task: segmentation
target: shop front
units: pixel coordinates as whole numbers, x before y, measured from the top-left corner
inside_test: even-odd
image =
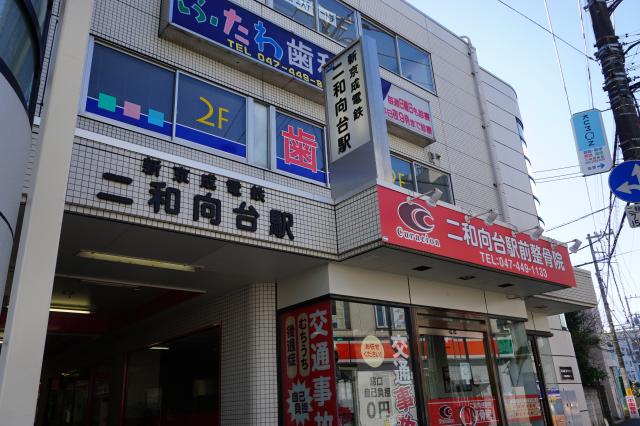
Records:
[[[529,348],[524,321],[466,312],[458,312],[419,307],[393,306],[335,298],[323,300],[280,313],[281,330],[282,420],[285,425],[305,424],[311,420],[314,424],[367,425],[537,425],[553,424],[545,421],[544,409],[539,394],[532,355]],[[333,339],[333,350],[322,356],[322,349],[329,339]],[[300,335],[310,343],[307,348],[299,350]],[[325,368],[319,363],[327,360],[326,376],[313,374]],[[309,374],[299,367],[308,362]]]

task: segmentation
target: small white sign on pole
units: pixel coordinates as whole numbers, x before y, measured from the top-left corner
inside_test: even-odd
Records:
[[[635,228],[640,227],[640,204],[629,204],[625,210],[628,221],[631,228]]]
[[[582,174],[586,176],[603,173],[609,171],[613,164],[611,155],[603,123],[601,112],[596,109],[580,112],[572,115],[571,121],[579,160]]]

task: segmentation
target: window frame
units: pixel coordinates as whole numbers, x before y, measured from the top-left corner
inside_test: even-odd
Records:
[[[399,76],[406,80],[407,80],[429,92],[435,95],[437,94],[435,76],[433,66],[432,57],[431,53],[420,47],[406,38],[396,34],[396,43],[398,64],[400,73]],[[423,86],[417,82],[414,81],[403,75],[402,64],[402,57],[401,57],[399,41],[400,39],[409,45],[420,51],[424,52],[428,56],[428,60],[430,65],[430,74],[431,80],[433,84],[433,90]]]
[[[85,66],[77,115],[96,121],[104,123],[136,133],[142,134],[174,144],[250,166],[265,171],[277,174],[325,188],[330,188],[330,182],[328,168],[329,164],[326,125],[307,119],[287,110],[282,109],[266,101],[232,89],[189,72],[159,63],[136,52],[126,50],[101,39],[91,36],[85,60]],[[96,44],[173,73],[173,99],[172,128],[171,135],[167,135],[140,127],[87,111],[86,104],[94,52],[94,48]],[[247,153],[246,157],[242,157],[192,142],[175,136],[177,112],[179,81],[180,73],[184,75],[238,96],[245,98],[246,130],[246,145]],[[323,140],[324,170],[327,182],[321,182],[292,173],[277,169],[276,124],[276,116],[278,112],[321,129]],[[254,106],[256,102],[265,105],[268,110],[268,121],[267,152],[268,168],[252,162],[255,132]]]
[[[51,0],[45,0],[47,5],[43,23],[41,23],[31,1],[32,0],[10,0],[22,14],[27,24],[29,33],[32,38],[32,53],[34,56],[34,64],[30,92],[28,98],[25,95],[23,89],[13,71],[4,60],[0,57],[0,73],[7,81],[14,91],[24,108],[28,116],[30,124],[32,124],[35,116],[35,111],[38,101],[47,38],[53,1]]]
[[[197,150],[205,152],[232,160],[252,165],[249,161],[249,128],[253,128],[254,120],[253,114],[250,114],[249,99],[253,98],[238,92],[229,89],[205,79],[179,70],[175,70],[174,92],[173,121],[171,142]],[[220,150],[196,143],[176,136],[177,114],[179,87],[179,79],[181,74],[193,79],[243,98],[245,103],[245,142],[246,156],[242,157]],[[253,112],[253,107],[250,111]]]
[[[374,307],[374,313],[375,319],[376,329],[388,329],[389,327],[389,316],[387,307],[388,306],[375,304]],[[380,323],[379,321],[378,314],[380,311],[383,315],[384,319],[384,324]]]
[[[164,140],[173,143],[175,139],[175,125],[177,98],[177,69],[172,68],[157,63],[135,52],[130,52],[112,44],[97,40],[91,36],[85,62],[85,70],[83,78],[81,95],[79,102],[79,115],[94,120],[104,122],[111,125],[131,131]],[[94,53],[94,48],[96,44],[116,51],[122,54],[172,72],[174,76],[172,100],[173,110],[171,118],[172,122],[172,135],[167,135],[140,127],[87,111],[86,108],[86,100],[88,96],[88,92]]]
[[[394,186],[407,190],[410,190],[416,193],[419,193],[418,189],[417,180],[417,170],[416,165],[419,165],[423,167],[437,172],[447,176],[449,183],[449,193],[451,200],[450,204],[455,205],[455,196],[451,177],[451,173],[449,173],[439,168],[435,167],[431,165],[428,165],[423,162],[414,160],[408,157],[402,155],[395,152],[391,151],[389,156],[395,157],[403,161],[409,162],[413,174],[412,189],[407,189],[393,183]]]
[[[401,73],[399,54],[399,48],[397,40],[398,35],[394,32],[379,24],[375,21],[366,16],[361,16],[360,22],[361,26],[361,34],[364,35],[364,31],[362,28],[363,21],[367,21],[368,24],[376,28],[381,32],[385,33],[392,37],[394,46],[396,66],[398,67],[398,73],[383,66],[384,65],[379,64],[379,67],[408,81],[411,81],[402,76]]]

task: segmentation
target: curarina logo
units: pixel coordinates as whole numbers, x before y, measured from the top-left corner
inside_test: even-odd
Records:
[[[444,405],[440,407],[439,411],[439,415],[441,420],[449,420],[453,419],[453,411],[449,405]]]
[[[440,240],[432,238],[428,235],[435,229],[434,219],[431,213],[424,207],[416,203],[404,202],[398,205],[397,213],[402,222],[408,229],[398,226],[396,232],[399,238],[415,241],[427,245],[440,247]]]

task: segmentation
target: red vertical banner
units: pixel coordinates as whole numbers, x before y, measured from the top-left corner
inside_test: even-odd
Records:
[[[282,416],[284,426],[301,426],[307,425],[320,426],[331,426],[338,425],[336,394],[335,365],[331,317],[331,303],[329,299],[283,312],[280,317],[281,337],[281,400],[283,405]]]

